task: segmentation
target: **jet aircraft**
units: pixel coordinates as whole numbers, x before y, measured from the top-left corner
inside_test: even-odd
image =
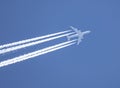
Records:
[[[70,26],[71,30],[72,28],[74,32],[75,30],[75,34],[71,35],[69,35],[68,34],[67,39],[70,40],[73,38],[78,37],[77,41],[77,45],[79,45],[82,40],[84,37],[82,37],[86,34],[90,33],[90,31],[86,31],[82,32],[83,31],[79,30],[76,28],[72,26]]]

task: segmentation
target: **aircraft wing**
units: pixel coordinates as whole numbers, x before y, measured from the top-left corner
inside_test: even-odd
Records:
[[[69,27],[72,29],[77,33],[78,33],[78,29],[72,26]]]
[[[82,40],[81,41],[81,37],[78,37],[77,45],[79,45],[79,44]]]

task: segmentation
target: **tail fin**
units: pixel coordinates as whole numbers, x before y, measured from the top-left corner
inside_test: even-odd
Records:
[[[70,36],[67,36],[68,42],[70,40]]]

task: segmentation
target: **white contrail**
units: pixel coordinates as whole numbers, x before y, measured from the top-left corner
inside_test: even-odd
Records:
[[[0,50],[0,54],[2,54],[16,50],[20,49],[31,46],[39,44],[45,42],[59,38],[66,36],[67,36],[74,33],[75,32],[70,32],[72,33],[68,33],[66,34],[60,35],[53,37],[41,40],[37,41],[24,44],[16,46],[15,46],[8,48]]]
[[[34,52],[22,55],[21,56],[10,59],[0,62],[0,67],[2,67],[12,64],[22,61],[32,58],[34,58],[34,57],[48,53],[62,48],[75,44],[76,42],[75,41],[77,40],[72,40],[67,42],[66,42],[54,45],[55,46],[51,46],[37,51],[34,51]]]
[[[52,34],[50,34],[43,36],[33,38],[20,41],[6,44],[2,45],[0,45],[0,49],[1,49],[13,46],[26,43],[38,40],[45,38],[51,37],[54,36],[61,34],[62,34],[72,31],[70,30],[66,30],[68,31],[59,32]]]

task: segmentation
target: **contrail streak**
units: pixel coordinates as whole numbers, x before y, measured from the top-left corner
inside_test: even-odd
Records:
[[[0,62],[0,67],[6,66],[12,64],[26,60],[32,58],[45,54],[50,52],[55,51],[59,49],[61,49],[74,44],[77,43],[75,41],[77,40],[72,40],[70,41],[65,42],[58,44],[54,45],[40,50],[32,52],[27,54],[21,55],[21,56],[10,59]]]
[[[0,54],[2,54],[16,50],[20,49],[31,46],[39,44],[45,42],[59,38],[66,36],[67,36],[74,33],[75,32],[70,32],[72,33],[69,33],[57,36],[45,39],[37,41],[24,44],[16,46],[15,46],[8,48],[0,50]]]
[[[33,38],[20,41],[6,44],[2,45],[0,45],[0,49],[1,49],[13,46],[26,43],[38,40],[45,38],[51,37],[54,36],[61,34],[62,34],[72,31],[70,30],[66,30],[68,31],[59,32],[52,34],[50,34],[43,36]]]

